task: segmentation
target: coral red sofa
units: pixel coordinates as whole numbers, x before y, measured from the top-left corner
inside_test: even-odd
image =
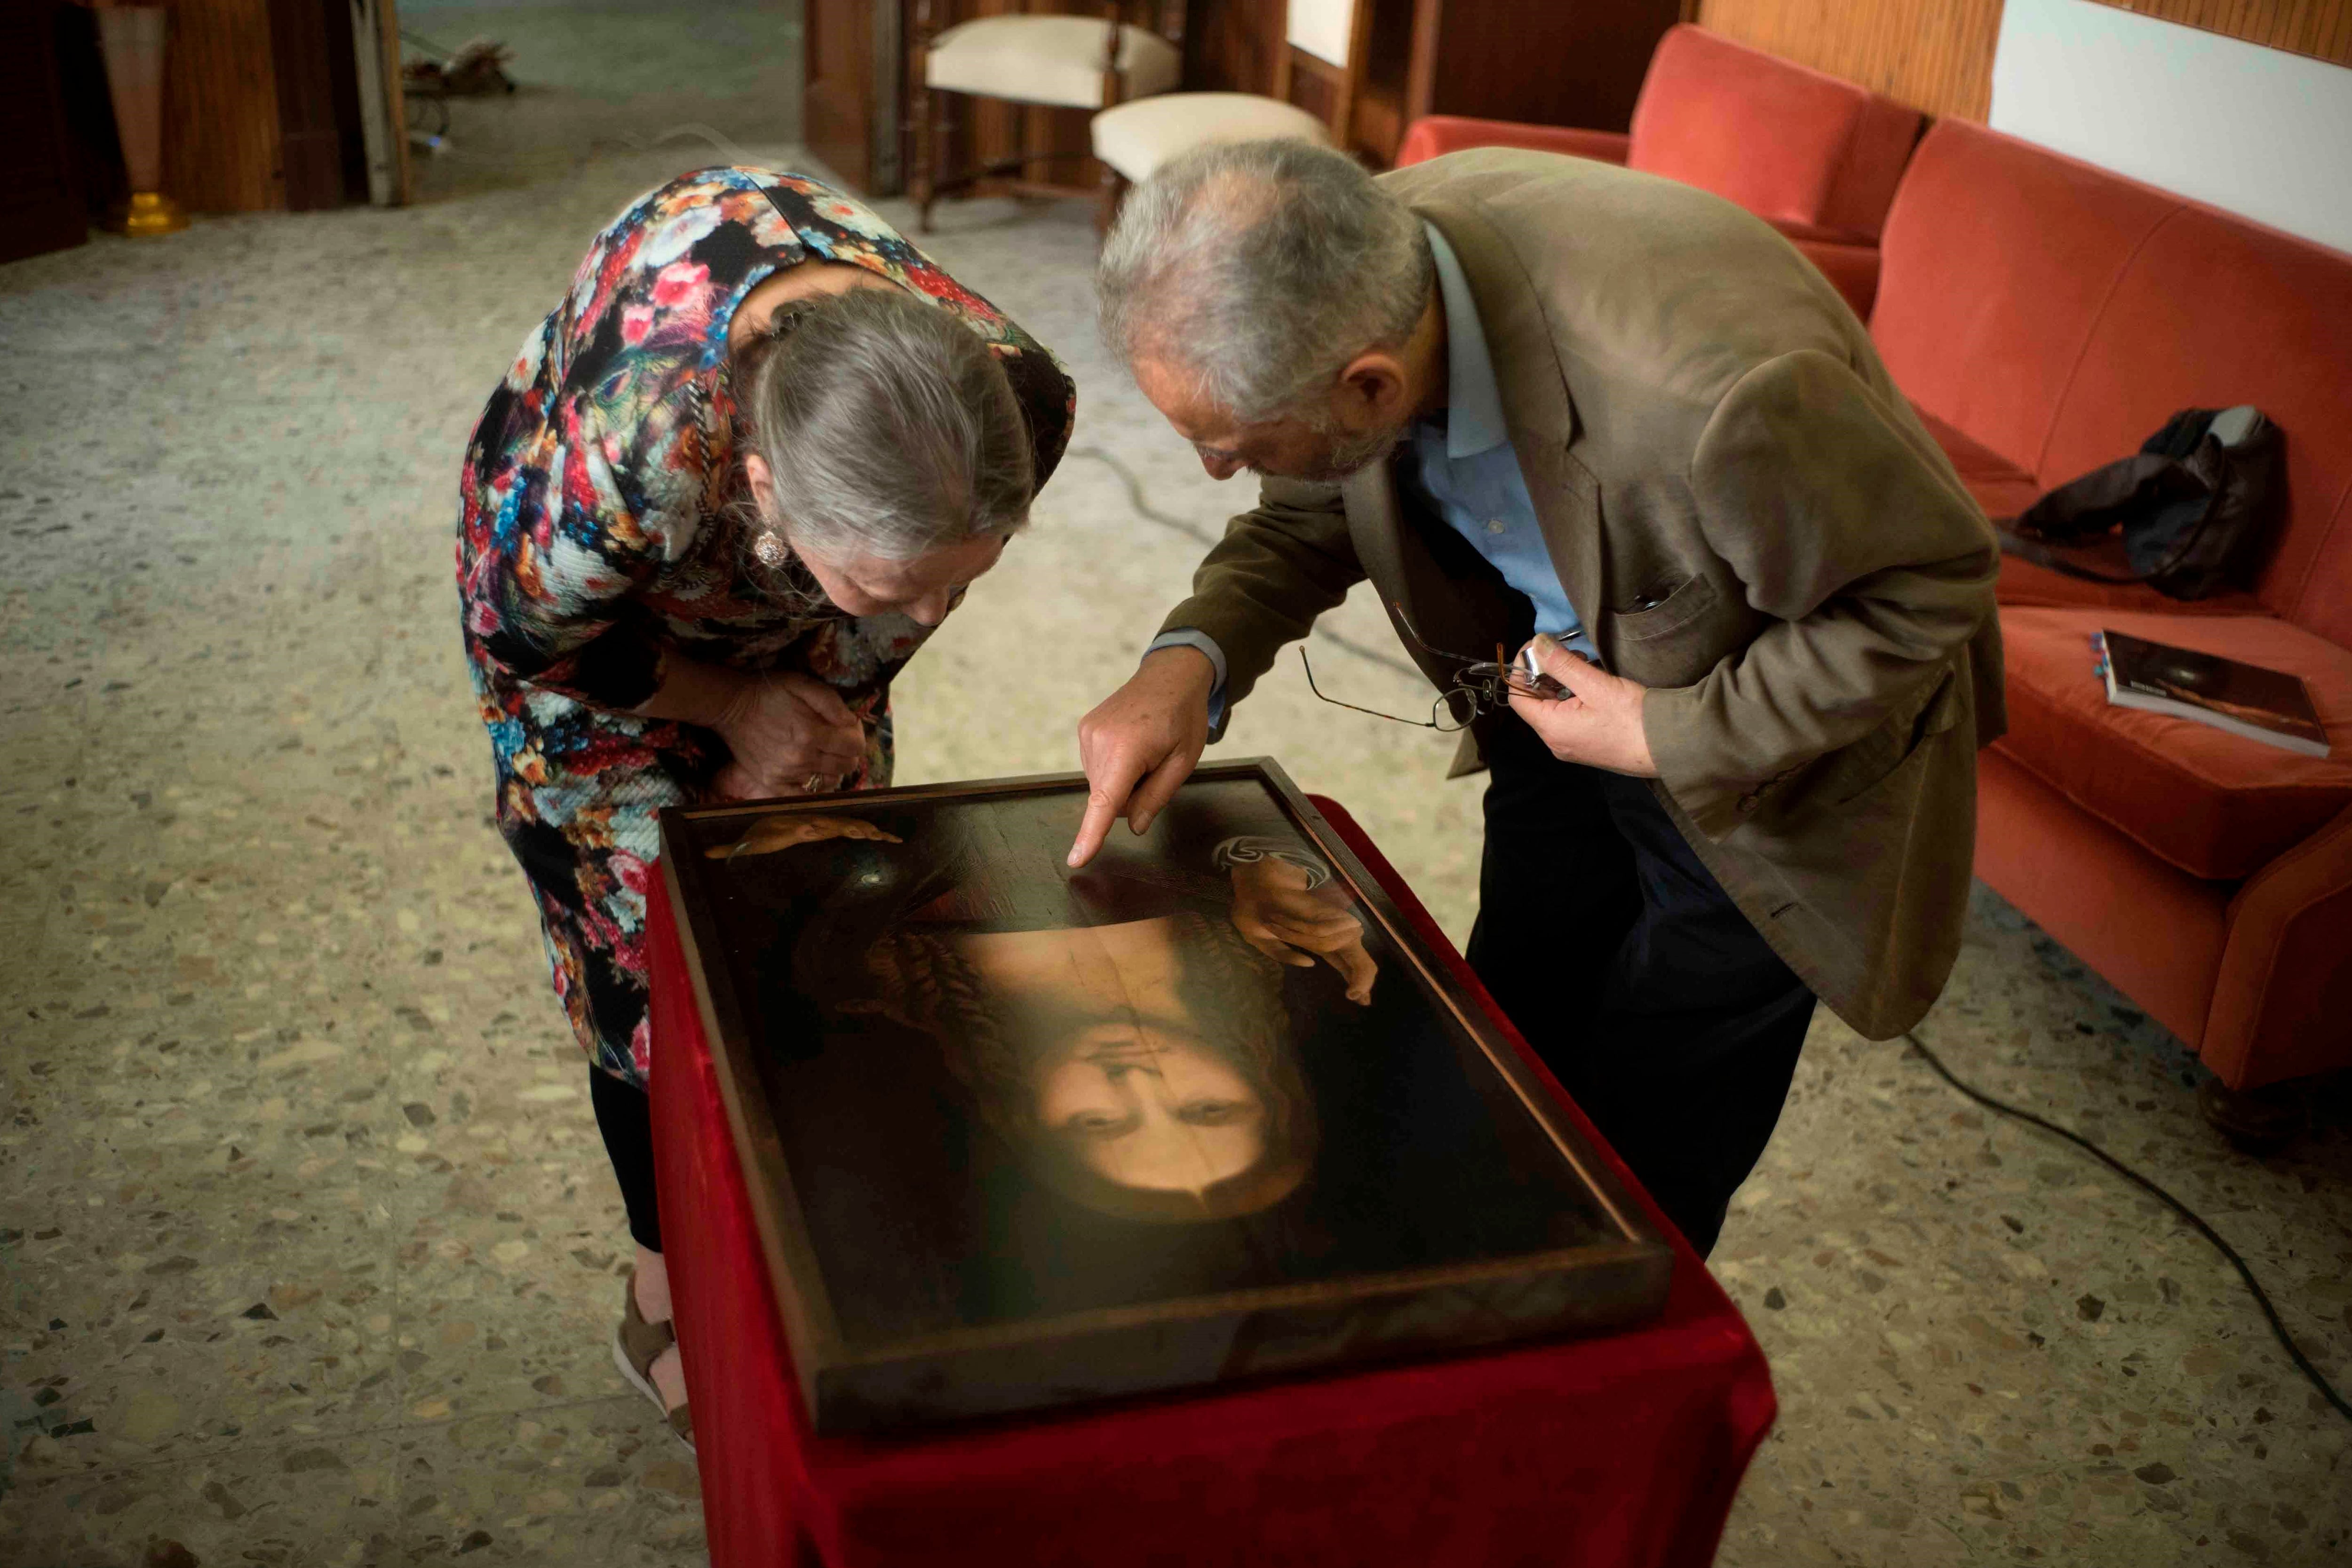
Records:
[[[2247,591],[2185,604],[2141,587],[2099,588],[2013,559],[2000,572],[2011,730],[1981,755],[1977,873],[2196,1050],[2232,1090],[2352,1066],[2352,258],[1963,121],[1939,121],[1913,147],[1917,117],[1864,91],[1685,26],[1669,31],[1653,58],[1629,136],[1481,121],[1423,120],[1408,132],[1400,163],[1472,145],[1521,145],[1618,161],[1713,189],[1774,222],[1830,273],[1865,320],[1885,362],[1989,515],[2013,516],[2047,489],[2127,454],[2180,407],[2255,404],[2286,433],[2287,513]],[[2305,679],[2336,747],[2327,759],[2305,758],[2195,724],[2109,706],[2093,669],[2089,637],[2106,626],[2292,671]]]
[[[1911,157],[1882,237],[1880,288],[1869,328],[1888,367],[1991,516],[2013,515],[2042,490],[2131,452],[2180,407],[2255,404],[2286,434],[2286,514],[2247,592],[2185,604],[2142,587],[2103,588],[2008,559],[2000,581],[2011,730],[1980,761],[1978,875],[2187,1042],[2233,1090],[2352,1065],[2352,258],[1971,124],[1939,121]],[[2105,626],[2294,672],[2305,679],[2336,748],[2327,759],[2305,758],[2195,724],[2107,705],[2086,645]]]
[[[1627,133],[1442,116],[1423,118],[1410,126],[1394,160],[1400,166],[1470,146],[1518,146],[1599,159],[1682,180],[1733,200],[1774,224],[1820,266],[1864,319],[1870,314],[1878,269],[1877,241],[1904,167],[1924,123],[1921,113],[1854,85],[1732,42],[1691,24],[1669,28],[1653,54]]]

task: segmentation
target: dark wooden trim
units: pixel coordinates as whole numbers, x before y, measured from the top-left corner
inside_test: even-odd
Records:
[[[58,56],[62,6],[53,0],[0,8],[0,142],[8,148],[4,164],[0,164],[0,262],[86,244],[89,228],[82,180],[67,122]]]
[[[278,139],[286,208],[298,212],[341,205],[346,199],[341,132],[337,121],[334,65],[331,58],[332,36],[327,6],[319,0],[268,0],[268,22],[278,122]],[[345,20],[343,53],[355,76],[355,62],[350,60],[349,25]]]
[[[163,153],[165,192],[194,211],[236,212],[283,208],[286,195],[268,0],[182,0],[171,7],[165,58]]]

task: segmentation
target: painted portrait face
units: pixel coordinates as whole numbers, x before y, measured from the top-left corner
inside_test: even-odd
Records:
[[[1024,1072],[1031,1115],[1042,1135],[1103,1180],[1129,1189],[1198,1194],[1248,1172],[1266,1156],[1270,1111],[1264,1096],[1226,1057],[1209,1044],[1181,992],[1181,957],[1173,921],[1166,918],[1097,927],[971,935],[956,945],[1035,1044]]]

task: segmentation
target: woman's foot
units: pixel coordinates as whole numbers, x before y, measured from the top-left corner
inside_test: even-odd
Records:
[[[624,1318],[614,1338],[614,1361],[625,1378],[660,1407],[673,1430],[691,1447],[693,1440],[681,1360],[671,1325],[667,1277],[658,1256],[639,1248],[639,1264],[625,1283]]]
[[[634,1297],[639,1312],[648,1324],[662,1328],[670,1324],[673,1311],[664,1255],[638,1245],[633,1283]],[[653,1362],[649,1375],[660,1395],[666,1411],[684,1406],[688,1399],[680,1354],[674,1342]]]

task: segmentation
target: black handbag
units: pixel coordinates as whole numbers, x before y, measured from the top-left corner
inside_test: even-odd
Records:
[[[2284,500],[2284,437],[2278,427],[2252,405],[2222,409],[2188,409],[2177,414],[2133,457],[2100,468],[2049,492],[1999,531],[2003,551],[2079,579],[2108,584],[2147,584],[2170,597],[2197,600],[2224,589],[2250,587],[2260,552],[2275,523]]]

